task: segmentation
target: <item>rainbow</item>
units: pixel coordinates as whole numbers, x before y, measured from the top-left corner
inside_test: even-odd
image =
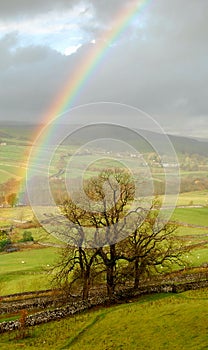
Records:
[[[55,128],[52,123],[63,115],[69,109],[76,106],[76,101],[81,94],[91,78],[105,58],[115,42],[119,39],[134,19],[143,13],[146,8],[153,0],[130,0],[128,5],[125,4],[119,11],[114,19],[110,30],[105,31],[102,35],[91,48],[87,56],[84,57],[77,70],[75,70],[74,74],[68,78],[59,94],[55,100],[51,105],[45,116],[43,118],[43,126],[39,127],[39,129],[35,131],[33,143],[35,147],[32,147],[31,153],[28,161],[27,178],[28,179],[32,170],[29,165],[32,157],[32,163],[35,164],[40,155],[42,147],[48,144],[55,133]],[[42,136],[44,130],[44,138]]]
[[[76,100],[81,93],[88,82],[93,73],[99,66],[106,56],[111,47],[122,35],[133,20],[144,11],[144,9],[154,0],[132,0],[128,6],[124,5],[117,15],[113,22],[111,30],[104,32],[102,36],[96,43],[96,45],[92,45],[92,47],[88,55],[88,57],[84,57],[83,61],[73,75],[69,78],[64,87],[57,97],[55,101],[51,106],[46,115],[43,122],[46,125],[50,123],[54,120],[60,116],[75,104]]]

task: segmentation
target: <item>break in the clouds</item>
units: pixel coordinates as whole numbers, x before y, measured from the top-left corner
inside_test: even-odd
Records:
[[[83,26],[88,26],[88,23],[93,19],[93,10],[79,3],[75,6],[64,6],[65,2],[57,3],[52,1],[44,6],[31,6],[31,10],[28,6],[28,2],[21,2],[22,8],[22,12],[20,7],[16,12],[16,16],[14,16],[14,10],[10,3],[11,11],[11,15],[9,18],[9,7],[4,6],[3,9],[6,13],[5,17],[2,16],[0,23],[0,32],[1,37],[8,33],[17,32],[19,36],[19,45],[23,46],[34,45],[46,45],[66,55],[76,51],[82,44],[89,40],[90,36],[83,28]]]
[[[147,2],[142,11],[133,20],[122,34],[114,42],[79,96],[77,104],[101,101],[108,101],[125,103],[140,108],[154,117],[168,132],[173,133],[208,137],[208,67],[207,63],[208,51],[207,41],[208,27],[208,17],[207,4],[205,0],[183,0],[155,0]],[[80,66],[87,58],[92,45],[98,45],[101,33],[112,25],[117,13],[132,4],[135,0],[123,1],[119,0],[109,1],[103,0],[63,1],[40,1],[32,2],[20,0],[16,1],[0,1],[0,49],[1,53],[0,62],[0,120],[19,120],[40,121],[65,84],[75,72],[79,73]]]

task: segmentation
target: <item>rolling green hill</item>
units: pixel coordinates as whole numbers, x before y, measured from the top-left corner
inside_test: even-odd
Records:
[[[196,290],[179,294],[163,294],[141,297],[137,301],[108,308],[101,308],[83,313],[66,319],[39,326],[33,328],[28,338],[19,340],[15,340],[15,333],[11,334],[2,334],[0,340],[0,346],[2,350],[30,349],[34,350],[38,349],[42,349],[46,350],[50,349],[93,350],[113,349],[118,350],[142,350],[146,349],[153,350],[170,350],[174,349],[181,350],[189,350],[208,349],[207,317],[208,319],[208,289]]]
[[[165,139],[163,135],[149,131],[143,130],[136,130],[134,131],[125,129],[125,128],[115,126],[97,125],[93,127],[86,127],[77,134],[74,134],[71,139],[74,141],[76,139],[78,143],[84,141],[86,142],[94,137],[94,135],[102,137],[117,138],[126,139],[130,141],[138,147],[141,152],[148,152],[152,151],[152,148],[148,142],[145,142],[145,138],[152,140],[156,145],[162,145]],[[10,123],[6,122],[0,122],[0,140],[7,141],[11,144],[13,142],[21,142],[31,141],[31,139],[35,134],[36,130],[40,130],[40,126],[34,124],[30,124],[13,122]],[[177,153],[199,154],[200,155],[207,156],[208,140],[199,140],[189,137],[178,136],[172,135],[168,135]],[[65,125],[59,125],[60,130],[65,130]],[[75,127],[79,128],[79,124]]]

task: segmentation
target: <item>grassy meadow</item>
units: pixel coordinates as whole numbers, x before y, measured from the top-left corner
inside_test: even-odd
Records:
[[[194,225],[200,227],[200,226],[205,227],[208,229],[208,207],[205,207],[201,208],[176,208],[172,217],[173,219],[174,220],[191,225]]]
[[[30,330],[28,338],[19,340],[14,338],[18,336],[16,332],[1,335],[0,342],[0,348],[3,350],[32,349],[30,350],[41,349],[55,349],[89,350],[93,349],[100,350],[106,349],[129,350],[139,350],[147,349],[152,350],[159,349],[170,350],[174,349],[181,350],[204,350],[208,348],[208,330],[207,326],[208,312],[208,289],[202,289],[195,291],[190,291],[179,294],[163,294],[141,297],[136,301],[132,301],[128,303],[107,308],[101,308],[82,313],[66,319],[34,327]]]
[[[11,178],[15,178],[17,180],[21,180],[25,176],[27,164],[27,158],[29,153],[30,147],[23,145],[19,144],[19,141],[16,145],[11,145],[1,146],[0,153],[0,183],[4,183],[5,182]]]
[[[34,327],[29,330],[29,337],[18,340],[18,332],[13,332],[0,335],[0,349],[5,350],[30,349],[34,350],[38,349],[107,350],[113,349],[118,350],[154,350],[166,349],[189,350],[197,350],[208,349],[208,289],[203,289],[179,294],[163,294],[144,296],[125,304],[103,308],[99,308],[58,321]],[[15,224],[34,220],[34,215],[30,207],[15,207],[13,208],[0,208],[0,228],[14,226],[11,239],[14,243],[18,243],[25,231],[30,231],[35,242],[23,245],[20,251],[9,253],[0,253],[0,296],[28,291],[41,290],[51,288],[50,279],[48,271],[57,259],[60,249],[54,246],[62,243],[39,227],[33,227],[26,229],[19,227]],[[185,243],[193,246],[193,250],[185,256],[191,267],[198,267],[208,263],[208,191],[202,181],[199,190],[180,193],[177,200],[177,206],[170,219],[177,223],[176,235],[181,236]],[[31,142],[34,129],[24,127],[5,128],[5,137],[1,138],[6,144],[0,148],[0,185],[13,178],[19,181],[25,177],[28,157],[31,149]],[[70,173],[73,179],[82,174],[82,169],[87,169],[87,177],[92,176],[102,168],[114,165],[118,166],[118,162],[114,163],[106,159],[94,163],[94,158],[91,154],[78,156],[79,169],[72,169]],[[67,164],[70,158],[69,146],[63,144],[54,155],[53,161],[49,170],[50,175],[54,175]],[[199,179],[207,180],[207,163],[193,171],[181,170],[181,178],[193,182]],[[159,167],[152,168],[153,180],[160,185],[164,180],[164,171]],[[44,161],[45,154],[43,151],[39,170],[40,174],[45,174]],[[128,163],[135,170],[139,172],[135,159],[129,159],[127,155]],[[166,204],[171,206],[175,197],[169,194],[166,199]],[[51,244],[51,246],[44,246],[44,244]],[[29,164],[33,167],[38,164]]]
[[[2,253],[0,256],[0,294],[5,295],[15,293],[20,293],[26,291],[30,291],[46,289],[50,288],[50,284],[49,279],[47,272],[48,268],[53,264],[57,257],[57,249],[53,248],[44,248],[34,249],[30,248],[20,251],[12,253]]]
[[[45,270],[47,265],[51,265],[57,256],[60,249],[52,247],[38,247],[35,245],[18,252],[0,254],[0,294],[2,295],[38,289],[45,289],[50,288],[50,282]],[[208,262],[208,207],[177,207],[174,212],[171,219],[178,223],[176,234],[183,237],[186,242],[196,246],[191,253],[187,253],[187,260],[191,266],[200,266]],[[25,221],[33,219],[33,213],[30,207],[16,207],[14,208],[0,208],[0,227],[9,226],[18,221]],[[41,227],[26,229],[26,231],[30,231],[35,241],[43,243],[62,244],[56,238],[47,234],[42,228]],[[179,198],[180,206],[186,205],[189,200],[198,201],[199,205],[203,205],[208,192],[199,191],[199,193],[192,193],[180,194]],[[13,241],[16,242],[21,239],[25,229],[18,228],[14,228],[12,236]]]

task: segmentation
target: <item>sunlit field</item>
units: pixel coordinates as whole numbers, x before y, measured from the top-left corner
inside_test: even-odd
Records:
[[[22,250],[22,251],[10,253],[1,253],[0,258],[0,294],[5,295],[15,293],[20,293],[25,291],[29,291],[46,289],[50,288],[50,284],[49,279],[47,272],[48,268],[56,261],[57,257],[57,249],[50,247],[52,248],[45,248],[33,249],[31,248]]]
[[[51,247],[39,249],[31,245],[29,249],[24,249],[23,251],[10,253],[0,253],[0,294],[7,294],[32,290],[37,289],[46,289],[50,287],[49,280],[44,269],[48,265],[52,264],[60,249]],[[175,221],[178,226],[176,232],[177,235],[184,237],[186,243],[193,245],[197,245],[190,254],[187,255],[190,266],[200,266],[208,262],[208,207],[197,208],[188,207],[186,208],[176,208],[171,219]],[[33,220],[34,214],[30,207],[17,207],[13,208],[0,208],[0,227],[7,227],[16,223]],[[51,235],[44,231],[41,227],[27,229],[31,232],[35,241],[44,244],[53,244],[60,245],[64,244]],[[198,204],[203,205],[207,197],[207,191],[202,191],[195,193],[181,194],[179,198],[181,205],[186,205],[192,198],[193,202],[198,201]],[[14,228],[12,240],[17,243],[22,237],[23,233],[26,229],[16,228]]]
[[[118,349],[131,350],[148,349],[152,350],[159,349],[170,350],[174,349],[185,350],[207,349],[208,345],[207,320],[208,316],[208,289],[196,290],[198,291],[185,292],[177,295],[173,294],[163,294],[141,297],[136,301],[121,305],[108,308],[101,308],[76,315],[72,317],[32,328],[27,339],[15,340],[16,332],[9,334],[2,334],[0,340],[0,346],[2,350],[13,349],[15,350],[20,348],[25,349],[71,349],[75,350],[79,349],[88,350]]]

